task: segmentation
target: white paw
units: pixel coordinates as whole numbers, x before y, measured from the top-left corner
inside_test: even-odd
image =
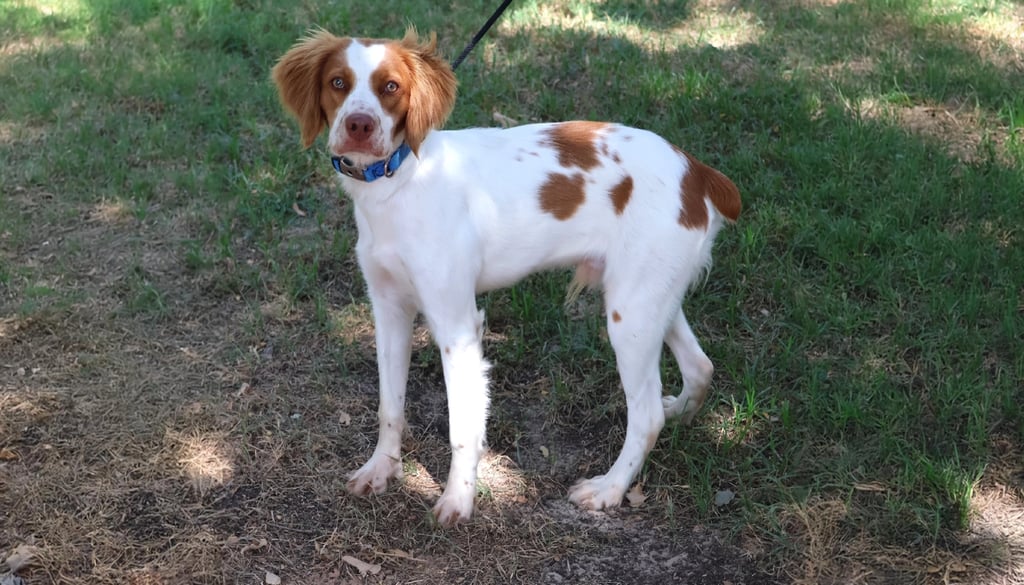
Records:
[[[391,479],[400,479],[402,475],[402,467],[400,459],[386,455],[375,453],[365,465],[350,475],[346,487],[349,492],[355,495],[364,496],[371,494],[379,494],[385,491]]]
[[[597,476],[593,478],[579,481],[569,489],[569,500],[581,508],[591,510],[598,510],[620,506],[625,493],[626,486],[620,485],[610,480],[605,476]]]
[[[440,525],[445,527],[449,527],[461,522],[467,521],[471,518],[474,506],[475,486],[467,482],[458,482],[454,484],[450,482],[433,508],[434,515]]]
[[[684,395],[677,396],[662,396],[662,402],[665,418],[681,417],[682,421],[686,424],[690,424],[702,405],[702,401],[698,401],[689,396],[686,396],[684,391]]]

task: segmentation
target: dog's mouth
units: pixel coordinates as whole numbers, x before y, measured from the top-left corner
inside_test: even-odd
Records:
[[[356,143],[352,141],[346,141],[338,149],[330,148],[331,156],[340,159],[348,165],[355,167],[369,165],[386,158],[394,151],[388,150],[386,146],[376,145],[372,145],[366,142]]]

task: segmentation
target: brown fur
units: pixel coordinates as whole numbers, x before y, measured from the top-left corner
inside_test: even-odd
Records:
[[[578,172],[571,177],[563,174],[552,173],[540,189],[540,198],[541,208],[546,212],[550,213],[560,220],[566,220],[572,217],[578,208],[585,201],[584,176]]]
[[[323,30],[315,30],[295,45],[279,60],[272,70],[272,77],[277,87],[282,105],[296,117],[299,122],[303,146],[307,148],[311,146],[319,134],[329,123],[321,104],[321,95],[323,82],[322,75],[325,64],[331,56],[343,53],[350,40],[339,38]]]
[[[681,182],[680,195],[682,205],[678,221],[684,227],[696,229],[704,228],[708,221],[707,209],[704,202],[705,198],[709,199],[714,206],[726,219],[733,221],[737,219],[741,209],[740,195],[735,184],[722,173],[702,163],[687,153],[680,151],[688,160],[688,169]]]
[[[553,147],[557,152],[560,165],[566,168],[577,167],[585,171],[597,167],[600,163],[596,141],[598,132],[608,125],[602,122],[577,121],[555,124],[548,133],[549,139],[543,145]]]
[[[617,215],[621,215],[623,212],[631,197],[633,189],[633,180],[631,176],[627,175],[609,192]]]
[[[443,126],[455,104],[457,81],[448,64],[436,52],[436,33],[431,33],[429,42],[423,43],[419,41],[415,29],[409,28],[400,45],[411,53],[412,57],[407,65],[410,71],[415,90],[411,91],[406,119],[406,141],[414,152],[418,154],[418,148],[429,132]]]

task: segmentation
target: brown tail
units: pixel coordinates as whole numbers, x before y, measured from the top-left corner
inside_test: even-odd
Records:
[[[703,199],[708,198],[717,211],[729,221],[736,221],[742,206],[739,190],[731,180],[719,171],[702,163],[686,152],[682,153],[690,163],[681,185],[682,208],[679,219],[679,224],[689,228],[703,228],[707,223],[707,213]]]

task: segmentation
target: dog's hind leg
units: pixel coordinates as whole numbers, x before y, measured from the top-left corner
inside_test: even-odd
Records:
[[[662,386],[658,367],[665,328],[676,300],[666,293],[660,298],[652,298],[651,291],[659,288],[649,286],[640,279],[623,277],[631,274],[605,280],[608,336],[615,351],[617,365],[627,402],[627,426],[625,440],[619,456],[606,474],[579,482],[570,489],[569,499],[585,509],[600,509],[620,505],[623,497],[653,447],[664,424],[664,410],[661,401]]]
[[[681,416],[684,423],[690,423],[705,401],[714,369],[712,362],[703,351],[690,327],[681,308],[673,319],[666,334],[665,339],[679,366],[683,380],[683,389],[678,396],[663,396],[662,401],[666,418]]]

